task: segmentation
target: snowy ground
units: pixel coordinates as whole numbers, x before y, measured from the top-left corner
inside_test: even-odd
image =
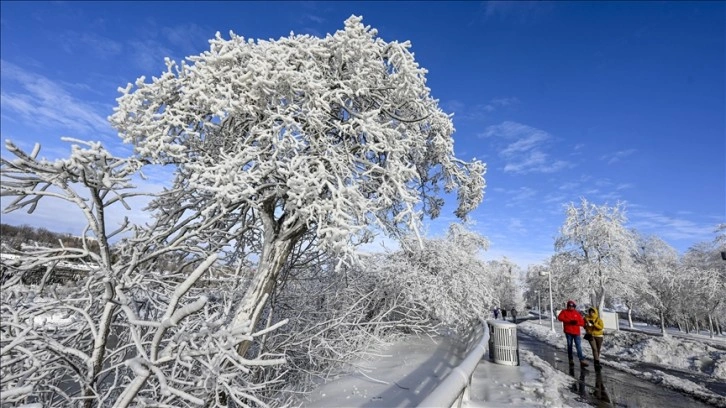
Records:
[[[448,338],[410,338],[379,350],[364,361],[360,361],[347,373],[343,373],[314,390],[300,402],[303,407],[394,407],[415,406],[463,357],[464,348]],[[674,368],[705,376],[711,376],[726,382],[726,338],[722,336],[714,339],[701,335],[691,335],[687,338],[651,336],[636,330],[608,334],[603,345],[603,364],[638,376],[644,379],[707,401],[715,406],[726,406],[726,398],[714,393],[697,383],[663,372]],[[483,359],[472,376],[471,398],[466,407],[489,407],[506,406],[529,407],[586,407],[571,390],[573,378],[557,370],[531,352],[520,350],[520,367],[502,366]],[[518,330],[564,350],[565,340],[559,326],[553,334],[548,321],[543,321],[541,325],[535,320],[519,323]],[[639,365],[644,362],[649,363],[649,372],[641,371]],[[585,343],[583,349],[590,358],[589,346]],[[651,330],[644,326],[637,325],[636,329]],[[662,372],[657,371],[658,366],[664,367]]]

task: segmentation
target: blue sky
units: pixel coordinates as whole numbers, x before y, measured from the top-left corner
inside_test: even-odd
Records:
[[[411,40],[418,63],[429,70],[428,83],[444,111],[454,113],[456,154],[465,159],[478,158],[488,163],[486,199],[472,215],[473,228],[492,240],[487,258],[509,257],[523,266],[541,261],[553,253],[553,241],[564,219],[563,205],[583,197],[598,204],[626,202],[630,228],[661,237],[681,252],[697,242],[712,240],[715,225],[726,221],[726,2],[709,2],[207,2],[0,2],[2,78],[1,135],[27,148],[40,141],[46,158],[66,156],[69,147],[59,141],[62,135],[105,142],[115,153],[126,151],[106,120],[115,105],[118,88],[142,75],[157,76],[164,70],[163,57],[177,59],[203,52],[217,30],[227,39],[230,30],[247,38],[275,39],[293,32],[322,36],[342,28],[345,18],[358,14],[386,40]],[[4,223],[40,225],[58,231],[79,232],[77,217],[58,204],[44,206],[36,217],[21,213],[3,214]],[[430,236],[440,234],[453,219],[450,211],[427,225]]]

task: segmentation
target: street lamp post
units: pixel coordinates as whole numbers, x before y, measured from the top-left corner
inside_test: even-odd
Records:
[[[541,301],[540,292],[539,290],[535,290],[536,294],[538,298],[538,311],[539,321],[539,325],[541,325]]]
[[[540,271],[540,276],[548,275],[549,291],[550,303],[551,331],[555,333],[554,320],[554,312],[553,305],[552,288],[551,275],[551,271]]]

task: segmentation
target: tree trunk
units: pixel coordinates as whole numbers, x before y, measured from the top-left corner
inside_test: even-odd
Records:
[[[700,334],[700,329],[699,322],[698,320],[694,318],[694,330],[696,334]]]
[[[686,333],[689,334],[690,334],[690,327],[688,319],[686,318],[684,321],[685,325]]]
[[[709,336],[712,340],[714,337],[714,328],[713,321],[711,313],[708,314],[709,328]]]
[[[663,311],[662,311],[659,313],[660,317],[660,321],[662,336],[664,337],[668,337],[667,331],[666,331],[664,315]]]
[[[632,308],[629,307],[628,310],[628,316],[629,328],[631,329],[635,328],[634,327],[632,319]]]
[[[253,330],[260,316],[254,314],[265,298],[265,297],[270,294],[287,259],[295,242],[295,239],[272,239],[271,241],[265,240],[260,261],[258,270],[252,282],[246,292],[236,312],[232,323],[232,327],[237,327],[244,324],[250,324],[251,331]],[[252,343],[248,341],[243,341],[238,346],[238,351],[239,355],[244,357]]]
[[[600,279],[600,283],[599,287],[596,291],[596,304],[599,313],[603,311],[602,310],[604,306],[605,288],[604,283],[602,279]]]
[[[105,300],[104,310],[97,331],[97,336],[94,340],[94,346],[91,358],[90,371],[87,375],[86,382],[84,389],[84,407],[91,407],[94,401],[93,396],[96,391],[97,386],[98,376],[102,369],[106,351],[109,336],[111,332],[111,325],[117,305],[114,301],[114,294],[115,290],[111,282],[106,282],[105,285],[104,302]],[[105,206],[98,190],[92,189],[92,198],[96,207],[96,216],[95,220],[89,215],[86,216],[95,234],[98,241],[102,265],[109,271],[113,270],[111,251],[106,232],[105,217]]]
[[[87,376],[87,384],[84,388],[84,407],[90,408],[95,401],[92,397],[96,391],[98,376],[102,369],[105,352],[111,328],[111,322],[113,319],[113,314],[117,307],[116,304],[111,302],[113,298],[107,295],[108,298],[99,326],[97,336],[94,340],[94,349],[91,357],[92,369]],[[107,292],[114,293],[110,283],[106,283]]]

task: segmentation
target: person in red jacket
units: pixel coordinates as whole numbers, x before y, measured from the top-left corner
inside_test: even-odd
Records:
[[[566,309],[560,312],[557,319],[562,322],[567,341],[567,347],[569,364],[573,366],[573,352],[572,347],[574,341],[576,348],[578,357],[580,361],[580,365],[584,367],[588,366],[583,354],[581,344],[581,330],[580,328],[585,326],[584,320],[581,314],[576,309],[576,305],[574,301],[568,300]]]

